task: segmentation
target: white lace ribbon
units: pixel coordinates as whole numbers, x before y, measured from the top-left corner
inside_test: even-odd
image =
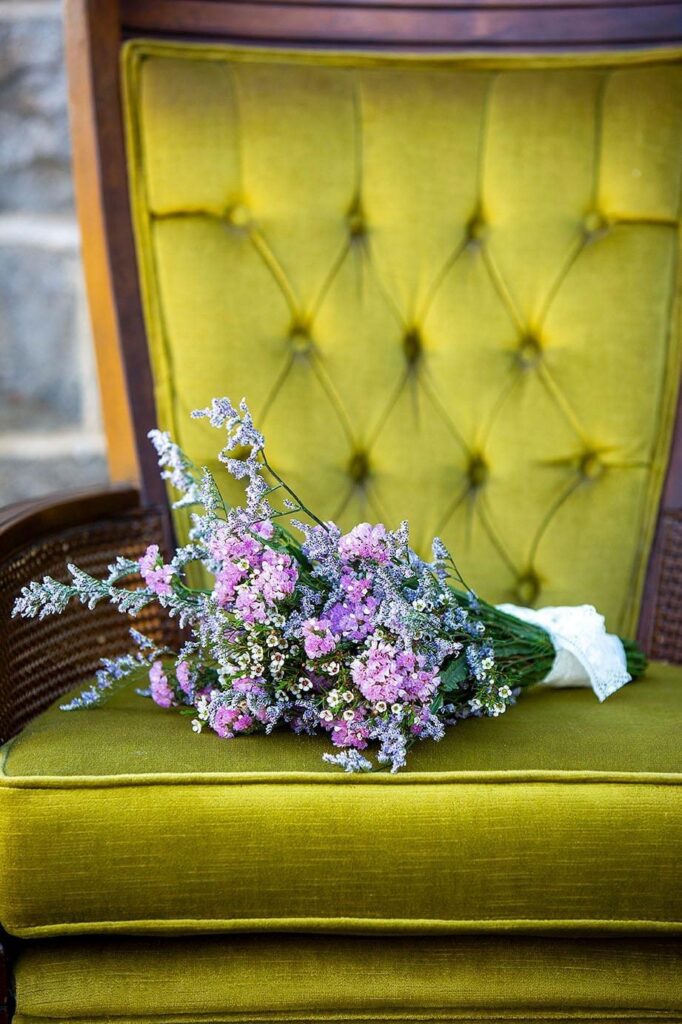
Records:
[[[591,687],[601,702],[631,680],[623,644],[617,636],[606,632],[604,617],[591,605],[564,607],[547,607],[536,610],[509,604],[501,604],[499,609],[524,621],[541,626],[549,633],[557,653],[552,668],[542,683],[554,687]]]

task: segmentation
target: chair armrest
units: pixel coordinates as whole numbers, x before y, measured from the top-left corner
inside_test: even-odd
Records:
[[[0,510],[0,744],[19,731],[29,720],[65,692],[86,682],[93,674],[101,658],[123,653],[130,648],[130,619],[105,602],[91,611],[76,603],[59,616],[38,620],[11,618],[12,605],[21,588],[33,580],[48,575],[65,582],[68,578],[66,563],[73,562],[95,576],[103,575],[118,554],[138,559],[148,544],[155,543],[167,548],[167,520],[164,509],[140,507],[137,491],[127,488],[81,492],[17,504]],[[154,605],[139,614],[134,625],[159,642],[170,642],[176,636],[174,624]]]

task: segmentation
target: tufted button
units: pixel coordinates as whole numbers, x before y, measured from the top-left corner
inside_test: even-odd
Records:
[[[481,245],[488,233],[488,226],[481,212],[479,211],[473,215],[467,225],[466,232],[469,246]]]
[[[348,231],[352,239],[359,239],[366,235],[367,229],[365,218],[361,206],[357,204],[352,207],[347,216]]]
[[[246,461],[252,452],[252,447],[249,445],[239,445],[229,451],[229,458],[241,461]]]
[[[309,329],[305,323],[297,322],[292,325],[289,334],[289,339],[292,349],[295,354],[302,355],[308,353],[312,346],[312,340]]]
[[[593,238],[603,233],[608,229],[609,225],[608,221],[597,209],[588,211],[583,220],[583,228],[584,232],[588,238]]]
[[[595,452],[586,452],[581,458],[579,464],[579,472],[582,478],[587,481],[592,481],[598,479],[603,473],[605,468],[603,463],[599,457]]]
[[[540,589],[540,582],[535,573],[531,570],[520,577],[517,582],[516,593],[516,597],[520,604],[524,606],[530,606],[535,603],[538,597]]]
[[[487,464],[480,454],[476,454],[472,456],[467,469],[467,473],[472,491],[480,488],[487,482],[489,471]]]
[[[542,348],[538,338],[531,334],[529,334],[521,339],[517,351],[517,359],[522,368],[529,369],[537,365],[541,358],[542,352]]]
[[[368,456],[364,451],[358,450],[352,454],[348,466],[348,472],[351,478],[356,484],[360,485],[364,483],[369,475],[370,470]]]
[[[422,354],[423,348],[423,342],[418,328],[415,327],[408,330],[404,336],[403,341],[403,349],[406,360],[410,366],[414,366],[419,360]]]
[[[242,229],[246,228],[251,223],[251,215],[247,206],[243,203],[237,202],[230,207],[227,213],[227,219],[232,227]]]

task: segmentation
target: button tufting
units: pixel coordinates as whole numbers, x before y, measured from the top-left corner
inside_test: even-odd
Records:
[[[423,345],[419,329],[415,327],[408,330],[403,339],[403,350],[408,364],[412,366],[417,363],[421,356],[423,349]]]
[[[232,227],[242,229],[246,228],[251,223],[251,215],[247,206],[243,203],[237,202],[230,207],[227,212],[227,219]]]
[[[289,334],[289,340],[293,351],[297,354],[305,354],[312,348],[312,340],[308,327],[302,323],[295,323],[291,328]]]
[[[471,488],[474,490],[478,489],[486,483],[489,473],[488,467],[485,461],[481,455],[477,454],[472,456],[467,470],[467,474],[469,478]]]
[[[482,214],[479,212],[472,216],[467,225],[466,232],[469,245],[477,245],[482,243],[488,232],[488,226]]]
[[[348,231],[352,239],[360,239],[365,235],[367,230],[364,216],[360,206],[356,204],[349,212],[347,217]]]
[[[529,369],[537,365],[540,360],[542,353],[542,348],[538,339],[534,336],[530,334],[521,339],[517,352],[517,358],[522,368]]]
[[[579,474],[586,480],[597,480],[603,473],[605,468],[603,463],[597,454],[593,452],[587,452],[581,458],[579,464]]]
[[[350,476],[355,483],[359,485],[365,482],[369,474],[369,461],[367,455],[364,451],[355,451],[352,455],[348,465],[348,471]]]
[[[535,603],[538,597],[540,589],[540,581],[534,572],[530,571],[519,577],[517,582],[516,595],[518,601],[524,606],[529,606]]]
[[[594,237],[603,233],[607,230],[609,225],[607,219],[597,210],[590,210],[585,216],[583,220],[583,229],[586,235],[590,237]]]

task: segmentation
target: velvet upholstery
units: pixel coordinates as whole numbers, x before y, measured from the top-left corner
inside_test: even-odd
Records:
[[[595,1024],[682,1020],[682,945],[673,940],[583,940],[489,936],[418,939],[279,935],[271,936],[193,937],[190,945],[185,939],[92,939],[29,943],[17,963],[17,993],[21,1011],[15,1024],[41,1024],[66,1020],[84,1023],[115,1020],[119,1024],[198,1024],[223,1021],[240,1024],[362,1021],[366,1024],[449,1021],[466,1022],[591,1022]]]
[[[682,67],[676,53],[550,58],[412,56],[274,52],[136,41],[126,48],[124,63],[130,178],[142,284],[160,424],[174,433],[197,463],[213,465],[220,440],[205,421],[188,421],[188,414],[218,392],[247,397],[269,440],[271,461],[318,512],[347,526],[360,519],[411,520],[415,546],[423,552],[436,532],[452,546],[464,575],[486,598],[530,604],[595,603],[615,630],[633,633],[668,449],[680,367],[678,225],[682,163]]]
[[[441,933],[498,932],[678,934],[682,929],[679,853],[682,836],[679,742],[673,724],[682,704],[682,669],[654,664],[642,682],[631,684],[600,706],[591,692],[536,690],[501,719],[462,722],[440,742],[415,748],[408,771],[350,777],[319,760],[327,741],[281,732],[226,741],[211,734],[193,735],[185,718],[127,691],[100,710],[64,713],[53,707],[6,747],[0,785],[0,921],[14,935],[33,938],[73,933],[281,931]]]

